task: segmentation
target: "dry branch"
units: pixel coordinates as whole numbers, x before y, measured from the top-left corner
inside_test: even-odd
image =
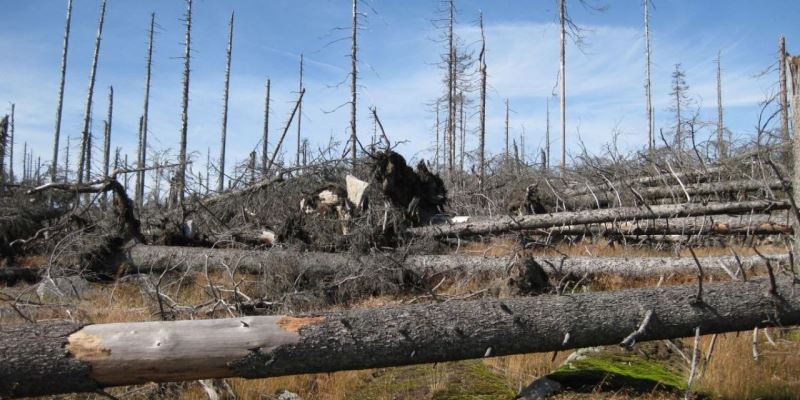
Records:
[[[450,236],[462,236],[494,234],[512,231],[530,230],[562,226],[631,220],[698,216],[705,215],[738,214],[754,212],[759,213],[769,210],[781,210],[790,208],[788,201],[776,201],[759,200],[739,202],[699,204],[694,203],[670,205],[661,205],[645,207],[629,207],[610,209],[567,212],[517,217],[506,216],[483,221],[444,225],[434,225],[408,229],[410,233],[419,236],[428,236],[439,238]]]
[[[739,331],[765,326],[800,324],[800,294],[795,294],[790,280],[780,280],[777,296],[768,294],[768,281],[713,283],[706,286],[702,304],[692,306],[688,300],[696,290],[696,285],[497,300],[493,299],[335,312],[296,317],[276,316],[166,322],[147,322],[85,325],[63,321],[0,327],[0,354],[5,355],[0,367],[0,394],[3,398],[94,391],[103,387],[158,382],[230,377],[255,378],[416,364],[559,350],[620,343],[640,326],[646,311],[653,313],[646,328],[636,339],[642,341],[691,336],[697,326],[705,334]],[[563,343],[566,332],[571,340]]]

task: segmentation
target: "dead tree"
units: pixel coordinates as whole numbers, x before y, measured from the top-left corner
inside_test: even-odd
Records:
[[[0,121],[0,191],[5,190],[6,180],[7,179],[6,175],[5,160],[6,146],[8,141],[9,125],[9,118],[6,114]]]
[[[483,20],[483,14],[481,11],[479,19],[479,23],[481,32],[481,48],[479,56],[480,80],[480,108],[479,147],[479,191],[483,192],[485,181],[485,146],[486,124],[486,92],[487,76],[486,53],[486,44]],[[437,109],[437,122],[438,120],[438,107]]]
[[[504,131],[505,135],[504,136],[505,146],[504,159],[506,166],[508,165],[510,152],[509,135],[509,100],[507,97],[505,100],[505,118]]]
[[[101,5],[100,14],[94,49],[87,93],[87,97],[84,116],[79,157],[77,179],[78,183],[84,182],[84,171],[90,176],[91,138],[91,125],[92,101],[96,76],[97,64],[98,60],[106,8],[106,0],[102,0]]]
[[[225,78],[223,96],[223,108],[222,117],[221,140],[220,144],[219,169],[217,188],[218,192],[224,192],[225,162],[226,140],[227,129],[228,113],[229,86],[232,49],[234,20],[234,12],[230,14],[227,46],[226,51],[226,61]]]
[[[797,205],[800,204],[800,57],[796,56],[789,59],[793,91],[791,100],[792,116],[792,127],[793,131],[792,140],[793,167],[792,171],[793,175],[792,180],[792,196],[795,214],[795,227],[794,250],[796,255],[800,248],[800,214],[797,210]]]
[[[617,344],[638,330],[637,341],[687,337],[698,327],[706,334],[742,331],[757,327],[800,324],[800,297],[793,293],[791,280],[781,279],[772,284],[766,280],[704,284],[701,305],[690,301],[697,293],[696,285],[504,299],[484,299],[354,310],[292,316],[244,317],[214,320],[163,321],[88,325],[71,322],[45,322],[0,327],[0,349],[6,357],[0,368],[0,394],[5,398],[96,391],[103,387],[181,380],[233,377],[254,378],[429,363]],[[640,327],[644,314],[652,315],[646,327]]]
[[[8,182],[12,184],[16,183],[15,182],[14,169],[14,154],[15,132],[15,105],[13,102],[11,105],[11,114],[9,134],[7,144],[9,156],[8,178]]]
[[[782,210],[791,208],[788,201],[780,201],[755,200],[740,202],[699,204],[693,203],[669,205],[659,205],[639,207],[620,207],[620,208],[522,216],[523,217],[500,217],[471,222],[410,228],[409,232],[418,236],[427,236],[438,238],[453,236],[466,236],[492,234],[504,232],[530,230],[568,225],[574,225],[628,220],[668,218],[757,212],[767,210]]]
[[[357,100],[357,49],[358,14],[359,15],[357,7],[359,0],[352,0],[352,7],[351,60],[351,116],[350,125],[351,131],[350,144],[350,148],[352,163],[352,168],[355,169],[357,158],[357,141],[356,122]]]
[[[301,148],[302,144],[301,135],[302,108],[302,96],[300,96],[300,101],[298,105],[297,137],[296,160],[295,166],[301,166]],[[304,64],[304,56],[301,52],[300,56],[299,79],[299,92],[304,92],[303,80]]]
[[[266,87],[265,100],[264,116],[264,120],[262,142],[261,170],[262,175],[266,175],[268,158],[269,128],[270,99],[270,89],[271,83],[270,79],[267,79],[265,87]]]
[[[54,135],[53,154],[51,168],[51,182],[56,182],[58,165],[59,143],[64,93],[69,37],[71,23],[72,5],[72,0],[67,0],[67,9],[63,44],[62,51],[60,74],[60,78],[56,116]]]
[[[179,160],[179,166],[176,172],[176,177],[175,181],[179,208],[183,208],[184,197],[186,177],[186,168],[187,162],[186,155],[188,124],[188,113],[189,93],[191,46],[191,26],[192,0],[187,0],[187,10],[185,18],[186,25],[185,36],[185,43],[183,81],[182,103],[181,126],[180,140],[178,162]]]
[[[723,116],[722,93],[721,66],[721,53],[718,52],[716,63],[717,83],[717,118],[718,116],[717,125],[717,155],[718,159],[725,159],[727,152],[725,144],[724,131]]]
[[[566,10],[566,0],[559,0],[560,18],[560,103],[561,131],[561,171],[564,172],[566,168],[566,100],[565,65],[566,43],[566,25],[567,21]]]
[[[155,13],[151,13],[150,27],[148,37],[148,45],[146,67],[145,90],[143,112],[140,122],[139,135],[139,140],[137,156],[137,168],[135,194],[134,198],[137,206],[141,209],[144,203],[144,196],[146,172],[145,169],[147,161],[147,139],[149,115],[149,102],[151,82],[151,71],[154,36]]]
[[[788,144],[790,142],[788,109],[787,98],[787,77],[786,68],[787,56],[785,48],[785,39],[783,35],[780,35],[779,42],[778,60],[779,70],[779,101],[781,120],[781,130],[783,142]]]
[[[545,145],[545,156],[543,161],[544,169],[547,171],[549,171],[551,159],[551,148],[550,143],[551,145],[550,134],[550,117],[549,100],[549,96],[546,101],[546,122]]]
[[[682,107],[685,107],[688,98],[686,93],[689,88],[685,80],[685,73],[682,69],[680,63],[674,65],[674,70],[672,74],[672,85],[671,94],[674,98],[674,102],[671,109],[675,114],[676,121],[674,141],[678,150],[682,150],[684,140],[682,128],[683,126],[682,114],[681,113]]]
[[[298,115],[298,122],[299,120],[299,111],[305,91],[305,89],[301,89],[297,100],[294,108],[279,140],[275,147],[267,165],[266,172],[268,174],[273,165],[279,151],[287,133],[296,114]]]
[[[113,97],[114,95],[113,86],[109,86],[107,119],[104,124],[103,158],[103,178],[109,178],[110,149],[111,134],[113,111]],[[106,192],[103,192],[102,197],[102,203],[104,207],[107,205],[107,197]]]
[[[644,16],[645,46],[646,68],[645,86],[646,104],[646,109],[648,128],[648,149],[652,151],[654,148],[654,132],[653,110],[651,88],[651,46],[649,24],[649,2],[652,0],[643,0]]]

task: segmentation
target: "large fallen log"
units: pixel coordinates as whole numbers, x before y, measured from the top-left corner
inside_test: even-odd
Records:
[[[315,252],[303,253],[276,250],[262,251],[135,245],[127,251],[128,273],[149,273],[170,270],[182,272],[193,271],[226,271],[255,274],[272,274],[290,269],[296,273],[310,273],[317,276],[358,269],[378,271],[388,266],[400,266],[422,277],[446,274],[466,274],[489,273],[501,275],[515,262],[515,257],[484,257],[464,255],[417,255],[404,258],[392,255],[359,256]],[[618,275],[629,277],[650,277],[670,274],[697,273],[696,262],[690,257],[588,257],[537,256],[530,258],[541,266],[546,274],[559,276],[570,274],[581,276]],[[742,268],[746,271],[765,264],[761,256],[718,256],[698,258],[706,273],[723,275]],[[788,263],[788,254],[769,254],[770,260],[777,263]]]
[[[651,223],[633,223],[589,225],[574,225],[549,228],[540,232],[544,234],[610,236],[618,235],[622,236],[635,235],[639,236],[654,235],[685,235],[689,236],[716,235],[731,235],[735,236],[748,235],[765,235],[792,234],[793,230],[792,226],[780,223],[770,222],[753,223],[743,222],[726,223],[711,221],[687,221],[680,223],[664,220],[656,220]]]
[[[408,232],[414,235],[441,238],[449,236],[466,236],[492,234],[514,231],[530,230],[562,226],[631,220],[667,218],[725,214],[760,213],[769,210],[777,210],[790,209],[789,201],[754,200],[741,202],[700,204],[696,203],[616,208],[612,209],[592,210],[523,216],[519,217],[506,216],[482,221],[443,225],[433,225],[408,229]]]
[[[215,320],[123,323],[86,325],[64,321],[0,327],[0,398],[96,391],[104,387],[158,382],[233,377],[253,378],[418,364],[616,344],[634,334],[636,341],[692,336],[696,327],[704,334],[740,331],[765,326],[800,324],[800,296],[788,278],[772,287],[767,280],[705,284],[700,294],[696,285],[496,300],[496,299],[354,310],[298,316],[245,317]]]
[[[692,196],[731,195],[767,190],[783,192],[784,188],[780,180],[763,181],[747,180],[739,180],[737,181],[715,182],[690,184],[683,187],[679,185],[671,186],[661,186],[641,188],[634,188],[636,193],[632,194],[630,188],[624,186],[616,188],[619,193],[627,198],[634,196],[637,202],[641,199],[648,201],[667,199],[675,199],[679,202],[686,201],[686,195]],[[604,204],[617,203],[617,192],[605,190],[598,192],[580,195],[573,195],[566,197],[567,207],[595,207],[598,201]]]

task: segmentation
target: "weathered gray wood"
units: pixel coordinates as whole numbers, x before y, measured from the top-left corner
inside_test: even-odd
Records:
[[[652,316],[637,339],[641,341],[691,336],[696,327],[704,334],[730,332],[775,325],[786,326],[800,323],[800,295],[789,280],[778,280],[777,295],[771,295],[768,280],[705,284],[701,302],[696,302],[697,285],[496,300],[491,299],[344,311],[302,316],[245,317],[217,320],[80,325],[44,323],[26,326],[0,327],[0,349],[5,358],[0,365],[0,396],[11,397],[90,391],[95,388],[151,382],[228,377],[253,378],[428,363],[616,344],[638,329],[645,313]]]
[[[525,216],[517,217],[505,216],[489,220],[446,225],[435,225],[413,228],[407,231],[418,236],[428,236],[438,238],[450,236],[465,236],[491,234],[513,231],[530,230],[570,225],[644,219],[651,219],[725,214],[760,213],[770,210],[780,210],[790,208],[789,201],[780,201],[757,200],[740,202],[699,204],[695,203],[638,207],[631,207],[597,210],[589,210]]]
[[[355,256],[344,254],[318,253],[301,253],[275,250],[261,251],[135,245],[126,252],[130,272],[146,273],[163,271],[169,269],[176,271],[218,271],[228,269],[232,272],[259,274],[268,274],[294,267],[298,271],[314,271],[318,273],[332,273],[356,268],[377,269],[398,264],[420,276],[465,273],[487,273],[503,274],[516,260],[512,257],[486,257],[463,255],[417,255],[404,258],[390,255],[372,256]],[[696,273],[695,261],[689,257],[588,257],[537,256],[532,258],[549,274],[568,274],[597,276],[602,274],[644,277],[658,276],[673,273]],[[711,274],[726,274],[725,269],[736,272],[740,263],[732,256],[700,257],[701,264]],[[758,256],[741,256],[740,261],[745,269],[764,265],[764,261]],[[788,255],[776,254],[769,256],[772,261],[778,263],[788,263]]]

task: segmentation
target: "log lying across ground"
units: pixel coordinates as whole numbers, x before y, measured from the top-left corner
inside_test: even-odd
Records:
[[[517,217],[506,216],[482,221],[445,225],[433,225],[408,229],[413,235],[440,238],[451,236],[465,236],[494,234],[512,231],[532,230],[562,226],[631,220],[667,218],[725,214],[760,213],[770,210],[781,210],[790,208],[790,203],[786,201],[755,200],[741,202],[701,204],[697,203],[620,208],[521,216]]]
[[[85,325],[63,321],[0,327],[0,398],[94,391],[104,387],[159,382],[231,377],[253,378],[395,366],[559,350],[619,343],[638,329],[636,340],[641,341],[691,336],[698,326],[702,334],[748,330],[754,327],[800,325],[800,294],[789,279],[779,279],[775,289],[765,280],[706,284],[699,298],[697,285],[692,285],[579,294],[555,295],[498,300],[492,299],[345,311],[297,316],[240,317],[227,319]],[[646,314],[648,323],[640,329]]]
[[[783,192],[784,188],[781,180],[758,181],[750,180],[689,184],[682,187],[678,185],[674,186],[668,186],[641,188],[637,189],[636,196],[648,200],[654,200],[674,198],[679,201],[686,201],[686,193],[690,196],[705,196],[719,194],[732,194],[753,192],[765,190],[779,191]],[[616,192],[604,190],[599,192],[567,197],[566,202],[575,206],[594,206],[597,201],[616,203]],[[615,188],[623,195],[631,194],[630,188],[624,186]]]
[[[629,223],[602,225],[573,225],[561,227],[546,228],[542,233],[549,234],[576,235],[588,234],[596,236],[603,235],[620,235],[624,236],[633,235],[733,235],[737,236],[746,235],[765,235],[792,234],[793,230],[792,226],[781,223],[771,222],[746,222],[724,223],[713,221],[688,221],[681,223],[665,220],[656,220],[651,223]]]
[[[468,274],[484,273],[503,274],[516,260],[512,257],[486,257],[463,255],[417,255],[404,258],[390,255],[370,256],[355,256],[344,254],[318,253],[302,253],[276,250],[264,251],[136,245],[129,249],[127,258],[129,273],[141,273],[160,272],[168,269],[181,272],[192,271],[226,271],[255,274],[272,274],[289,270],[299,273],[311,271],[316,275],[327,275],[360,269],[376,271],[387,267],[400,266],[420,276],[463,273]],[[532,257],[547,274],[563,275],[570,274],[581,276],[616,275],[631,277],[656,277],[669,274],[696,273],[698,269],[692,257],[599,257],[581,256],[573,257],[551,256]],[[738,258],[731,256],[699,257],[705,272],[709,274],[720,274],[735,273],[741,267],[746,271],[766,264],[760,256],[742,256]],[[769,259],[776,263],[788,263],[788,254],[770,254]]]

